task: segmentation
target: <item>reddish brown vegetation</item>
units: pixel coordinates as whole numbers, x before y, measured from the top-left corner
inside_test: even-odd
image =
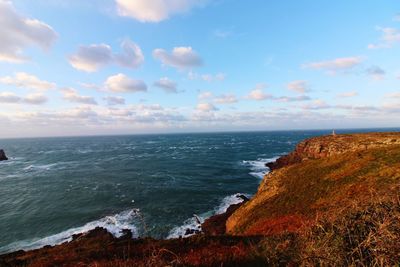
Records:
[[[105,229],[98,228],[85,235],[81,236],[72,242],[53,247],[47,247],[37,250],[26,252],[21,251],[2,256],[0,256],[0,266],[31,266],[33,267],[54,266],[164,266],[169,265],[180,266],[196,265],[215,266],[219,266],[223,263],[232,264],[239,263],[247,259],[254,245],[255,245],[262,239],[258,237],[247,238],[239,237],[210,237],[196,236],[183,239],[167,240],[139,239],[135,240],[130,238],[123,237],[119,239],[112,237]]]
[[[246,232],[246,234],[251,235],[264,235],[266,236],[280,234],[285,232],[294,233],[298,233],[306,227],[312,225],[309,219],[303,216],[299,215],[287,215],[275,218],[269,218],[258,222],[250,227]]]

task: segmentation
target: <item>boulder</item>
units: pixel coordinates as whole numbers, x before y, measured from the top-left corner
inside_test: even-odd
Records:
[[[237,204],[233,204],[229,207],[225,213],[212,216],[204,221],[205,222],[201,225],[202,231],[205,235],[211,236],[215,236],[222,235],[226,234],[226,222],[231,215],[240,207],[249,200],[246,196],[242,195],[239,195],[240,198],[243,199],[243,202]]]
[[[5,153],[3,149],[0,149],[0,161],[7,160],[9,159],[7,158]]]

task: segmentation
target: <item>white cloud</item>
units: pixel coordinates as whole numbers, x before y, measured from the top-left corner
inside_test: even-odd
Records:
[[[305,95],[300,95],[302,96],[291,97],[289,96],[273,97],[273,100],[279,102],[290,102],[307,101],[312,99],[310,97]]]
[[[75,54],[68,57],[69,63],[76,69],[88,72],[95,72],[100,68],[112,62],[112,51],[111,47],[105,44],[94,44],[87,46],[80,46]]]
[[[108,103],[106,104],[110,106],[119,105],[125,105],[125,99],[123,97],[115,96],[106,96],[108,97],[104,97],[103,100],[104,100]]]
[[[351,92],[344,92],[337,95],[338,97],[342,98],[346,98],[353,97],[358,95],[358,92],[354,91],[349,91]]]
[[[218,104],[230,104],[238,102],[238,100],[236,96],[232,94],[223,94],[225,95],[221,95],[214,98],[213,101]]]
[[[377,30],[381,32],[382,35],[380,39],[381,39],[380,42],[373,44],[369,44],[367,48],[372,49],[391,48],[394,44],[400,43],[400,30],[393,28],[387,27],[383,28],[378,26]]]
[[[0,121],[4,127],[0,133],[2,137],[57,135],[100,134],[116,134],[138,132],[171,132],[236,130],[264,130],[324,128],[328,129],[344,127],[370,127],[378,122],[379,127],[392,127],[400,115],[400,105],[396,102],[384,104],[380,106],[334,105],[327,104],[320,100],[313,103],[312,109],[299,109],[293,105],[294,111],[287,108],[263,108],[256,111],[205,111],[163,107],[157,104],[143,105],[130,105],[121,107],[91,106],[85,105],[70,109],[48,109],[40,111],[24,111],[20,106],[15,110],[9,109],[0,111]],[[29,132],[20,130],[30,128]]]
[[[366,68],[366,73],[375,80],[380,80],[384,79],[384,77],[386,73],[383,69],[377,66],[373,66],[367,69]]]
[[[13,93],[9,92],[4,92],[0,93],[0,103],[9,104],[24,104],[39,105],[43,104],[47,102],[47,97],[41,94],[32,94],[28,95],[25,97],[20,97]]]
[[[211,98],[213,96],[212,92],[206,91],[207,92],[202,92],[198,95],[198,99],[202,100]]]
[[[31,95],[27,95],[24,99],[23,97],[22,101],[29,104],[38,105],[46,103],[48,101],[47,97],[41,94],[29,94]]]
[[[0,103],[17,103],[21,101],[21,98],[13,93],[9,92],[4,92],[0,93]]]
[[[268,94],[265,93],[264,90],[267,86],[266,84],[257,84],[255,88],[251,91],[250,92],[245,98],[248,99],[260,101],[262,100],[271,99],[272,97],[272,95]]]
[[[140,66],[144,61],[144,57],[141,49],[138,45],[133,42],[129,40],[126,40],[122,42],[121,46],[123,50],[123,52],[114,56],[114,59],[117,64],[124,67],[131,68],[136,68]]]
[[[392,92],[394,93],[390,93],[385,96],[388,98],[400,98],[400,92]]]
[[[303,106],[303,109],[310,110],[314,110],[327,109],[333,107],[324,101],[319,99],[316,100],[315,100],[311,103]]]
[[[188,78],[191,80],[201,80],[209,82],[220,81],[221,81],[225,80],[226,76],[224,73],[210,74],[200,74],[190,71],[188,74]]]
[[[289,83],[288,83],[287,87],[288,89],[298,93],[304,93],[308,91],[309,91],[309,87],[307,81],[301,80],[296,80]]]
[[[64,99],[70,102],[84,104],[93,105],[97,105],[97,103],[94,97],[89,96],[85,96],[79,95],[78,91],[72,88],[64,88],[63,90],[62,88],[63,95],[63,99]]]
[[[190,47],[175,47],[170,54],[165,49],[155,49],[153,52],[153,57],[156,59],[161,61],[163,65],[170,66],[180,69],[189,69],[193,67],[197,67],[202,65],[202,60],[196,52]]]
[[[136,68],[140,66],[144,61],[144,57],[141,49],[138,45],[133,42],[129,40],[124,40],[121,45],[123,52],[114,54],[110,46],[105,44],[94,44],[86,46],[80,46],[76,52],[68,57],[69,63],[75,68],[82,71],[90,72],[94,72],[105,66],[109,64],[116,64],[116,65],[128,68]]]
[[[30,59],[22,53],[24,49],[31,46],[37,46],[45,50],[49,49],[57,37],[57,33],[50,26],[39,20],[25,17],[17,13],[13,6],[11,1],[1,0],[0,5],[0,61],[4,61],[12,63],[21,63]]]
[[[108,77],[104,84],[104,87],[109,91],[119,93],[126,93],[143,92],[147,91],[147,86],[143,81],[130,78],[127,76],[123,74],[119,73],[119,74],[112,76]]]
[[[206,1],[200,0],[132,0],[115,0],[117,7],[119,15],[131,17],[141,22],[159,22],[167,19],[173,15],[178,14],[184,13],[188,11],[192,8],[201,4]]]
[[[307,68],[319,70],[324,70],[331,74],[334,74],[339,71],[347,71],[362,63],[362,58],[358,57],[347,57],[343,58],[337,58],[332,60],[308,63],[303,65],[303,68]]]
[[[153,84],[157,87],[162,88],[165,92],[170,93],[177,93],[177,83],[173,81],[166,77],[162,77],[164,78],[161,78]]]
[[[213,104],[209,103],[199,103],[196,108],[198,111],[205,112],[217,111],[218,110]]]
[[[238,102],[238,98],[233,94],[223,94],[218,96],[214,96],[214,95],[212,92],[206,91],[198,94],[198,99],[201,100],[212,102],[218,104],[231,104],[236,103]]]
[[[52,89],[56,87],[56,85],[57,84],[46,81],[41,80],[35,76],[24,72],[17,72],[13,77],[11,76],[0,77],[0,83],[8,85],[17,86],[15,87],[24,88],[38,90],[45,90]]]

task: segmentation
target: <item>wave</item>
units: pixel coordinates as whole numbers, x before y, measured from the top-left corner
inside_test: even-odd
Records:
[[[256,160],[244,160],[240,163],[243,165],[249,167],[249,169],[252,171],[248,173],[257,178],[261,179],[269,172],[269,168],[265,165],[267,163],[276,161],[279,157],[275,157],[271,158],[260,158]]]
[[[138,237],[138,231],[137,224],[140,223],[140,214],[138,209],[130,209],[122,212],[111,216],[107,216],[97,220],[87,223],[83,226],[69,229],[60,233],[43,238],[39,238],[28,240],[15,242],[8,245],[0,248],[0,252],[5,253],[14,251],[22,249],[23,250],[30,250],[40,248],[47,245],[57,245],[62,243],[71,241],[73,235],[85,233],[98,227],[104,228],[116,237],[121,237],[123,234],[123,230],[129,229],[132,233],[133,237]]]
[[[243,196],[250,197],[250,195],[246,194],[237,193],[226,197],[221,201],[219,205],[212,210],[199,215],[195,215],[191,218],[187,219],[182,225],[175,227],[168,233],[167,239],[170,239],[184,237],[188,237],[196,234],[196,231],[201,231],[201,224],[208,218],[214,215],[225,213],[230,206],[236,204],[240,203],[244,201],[240,196],[245,195]]]
[[[45,164],[31,164],[21,169],[24,171],[27,172],[32,172],[36,171],[37,172],[45,171],[62,170],[73,166],[78,162],[76,161],[71,161],[67,162],[61,162]]]
[[[58,163],[51,163],[53,164],[48,164],[38,165],[32,164],[24,168],[23,169],[23,170],[28,171],[38,170],[45,171],[49,170],[58,165],[60,164]]]

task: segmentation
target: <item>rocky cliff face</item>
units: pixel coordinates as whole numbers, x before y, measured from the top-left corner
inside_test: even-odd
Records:
[[[293,152],[280,158],[275,162],[266,164],[272,170],[280,168],[288,165],[302,162],[306,160],[323,158],[335,155],[357,151],[362,151],[370,149],[400,144],[400,137],[399,133],[371,133],[367,134],[358,134],[336,135],[332,135],[312,138],[305,140],[298,144]]]
[[[287,156],[283,156],[275,162],[269,165],[273,171],[265,176],[255,196],[231,215],[227,220],[226,227],[228,233],[242,235],[266,235],[279,233],[283,231],[296,232],[311,224],[319,217],[336,219],[343,210],[351,210],[352,205],[360,205],[372,201],[378,201],[383,197],[391,197],[399,192],[400,180],[400,133],[371,133],[361,134],[326,136],[312,138],[299,143],[295,150]]]

